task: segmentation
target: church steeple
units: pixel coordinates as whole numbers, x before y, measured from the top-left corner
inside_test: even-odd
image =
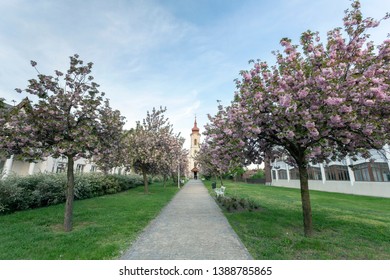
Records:
[[[199,152],[200,148],[200,137],[201,137],[199,128],[197,126],[197,120],[195,115],[194,125],[192,129],[191,138],[191,143],[189,157],[189,169],[193,174],[193,178],[196,179],[199,171],[197,167],[197,164],[195,160],[196,154]]]
[[[197,122],[196,117],[195,115],[194,127],[192,128],[192,132],[199,132],[199,128],[197,126]]]

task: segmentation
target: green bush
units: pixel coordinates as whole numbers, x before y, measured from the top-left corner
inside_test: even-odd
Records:
[[[38,175],[33,175],[32,177],[36,177],[40,179],[37,182],[35,190],[31,191],[36,199],[36,205],[32,205],[35,207],[29,207],[32,208],[46,206],[57,204],[65,201],[66,183],[66,176],[63,174],[42,174]],[[27,179],[30,177],[23,177]]]
[[[38,174],[24,177],[12,176],[0,181],[0,213],[10,213],[15,211],[36,208],[61,203],[65,201],[66,197],[66,183],[67,181],[66,174]],[[144,184],[141,176],[137,175],[106,175],[99,173],[88,173],[86,174],[77,174],[75,177],[75,199],[80,200],[108,194],[112,194],[130,189]]]
[[[225,196],[221,196],[217,197],[217,202],[225,209],[229,212],[236,212],[249,211],[249,212],[262,210],[262,209],[258,204],[258,203],[250,199],[246,198],[233,197]]]
[[[256,173],[249,178],[253,179],[264,179],[265,177],[265,171],[262,169],[261,169],[256,172],[258,173]]]

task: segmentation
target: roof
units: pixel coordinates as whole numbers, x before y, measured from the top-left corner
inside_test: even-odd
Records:
[[[192,128],[192,132],[199,132],[199,128],[197,127],[197,123],[196,118],[195,116],[194,127]]]

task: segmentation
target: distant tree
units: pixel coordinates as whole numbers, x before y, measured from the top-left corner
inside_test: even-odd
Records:
[[[183,147],[185,139],[179,135],[174,135],[172,133],[164,135],[164,140],[160,140],[163,146],[162,148],[165,154],[159,164],[156,172],[164,178],[164,188],[166,182],[168,178],[172,178],[176,182],[180,173],[180,177],[186,174],[187,170],[186,170],[188,163],[188,152]]]
[[[40,74],[36,67],[37,63],[31,60],[31,64],[38,73],[38,78],[29,80],[29,84],[25,91],[30,94],[36,96],[37,102],[32,104],[29,109],[18,110],[11,118],[8,123],[8,132],[10,136],[6,142],[6,147],[10,153],[17,154],[26,158],[43,158],[47,156],[67,158],[67,179],[66,202],[64,224],[65,231],[72,231],[74,189],[74,161],[80,157],[87,158],[106,151],[109,147],[101,141],[106,137],[117,138],[123,124],[122,119],[117,111],[112,111],[108,102],[103,100],[104,93],[100,93],[98,89],[99,85],[93,82],[94,78],[90,75],[93,63],[84,64],[77,54],[70,57],[70,66],[65,74],[59,71],[55,71],[55,76]],[[20,94],[22,89],[16,89]]]
[[[126,150],[126,164],[143,175],[144,181],[144,192],[149,194],[148,181],[148,175],[164,174],[170,164],[168,156],[173,138],[172,127],[168,120],[164,115],[166,108],[161,107],[157,111],[154,107],[151,113],[148,111],[147,116],[142,122],[138,121],[135,128],[128,131],[125,137],[124,146]]]
[[[234,100],[227,113],[225,122],[229,124],[232,131],[231,136],[226,142],[240,141],[253,150],[253,155],[263,159],[265,151],[285,150],[299,170],[304,229],[305,236],[311,236],[313,232],[312,217],[308,181],[308,168],[310,162],[320,162],[343,158],[348,155],[353,158],[358,155],[369,157],[369,149],[380,149],[389,142],[390,114],[390,40],[387,39],[375,49],[374,44],[368,41],[368,29],[377,27],[380,22],[370,18],[363,18],[359,1],[353,1],[351,9],[345,12],[343,33],[341,28],[336,28],[328,32],[326,45],[322,44],[318,33],[307,31],[302,34],[300,45],[293,45],[290,39],[282,39],[283,53],[276,52],[277,64],[271,67],[264,61],[252,61],[253,69],[241,72],[241,79],[237,80],[237,90]],[[389,14],[383,18],[389,18]]]

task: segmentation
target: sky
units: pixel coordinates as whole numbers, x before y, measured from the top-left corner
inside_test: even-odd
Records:
[[[326,38],[326,32],[342,25],[344,10],[350,7],[350,0],[132,0],[0,0],[0,95],[10,104],[17,103],[27,95],[14,92],[16,88],[26,88],[29,79],[36,77],[36,73],[30,64],[30,60],[37,61],[40,73],[53,74],[54,70],[67,71],[70,56],[77,53],[84,62],[94,62],[92,74],[114,109],[118,109],[126,119],[125,128],[134,127],[137,120],[142,120],[153,107],[167,107],[166,115],[177,132],[187,139],[185,146],[189,148],[189,138],[194,122],[195,114],[201,132],[208,121],[207,114],[215,115],[219,99],[223,105],[229,105],[234,96],[235,86],[234,79],[238,78],[240,70],[250,70],[249,59],[259,59],[274,63],[272,51],[281,49],[279,42],[284,37],[291,38],[297,45],[301,33],[307,30],[319,31],[322,38]],[[363,14],[379,20],[390,10],[390,0],[361,0]],[[390,21],[388,20],[373,30],[371,39],[378,44],[382,42],[390,31]]]

